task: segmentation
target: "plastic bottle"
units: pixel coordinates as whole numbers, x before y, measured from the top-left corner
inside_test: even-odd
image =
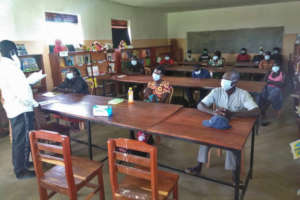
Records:
[[[134,102],[133,91],[132,87],[129,87],[128,94],[128,103],[133,103]]]

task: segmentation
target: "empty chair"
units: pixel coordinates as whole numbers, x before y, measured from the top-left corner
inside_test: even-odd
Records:
[[[108,147],[109,169],[111,186],[113,195],[112,200],[127,199],[139,199],[160,200],[169,199],[173,192],[173,199],[178,200],[178,183],[179,175],[157,169],[157,151],[156,147],[134,140],[120,138],[118,139],[110,139],[108,142]],[[125,175],[119,183],[118,181],[118,173],[125,174]],[[118,150],[122,149],[122,151]]]
[[[102,172],[103,164],[83,158],[71,156],[70,147],[70,141],[68,136],[62,135],[55,132],[46,131],[42,130],[43,131],[34,131],[30,132],[30,141],[33,161],[37,179],[40,197],[41,200],[47,200],[55,194],[60,193],[67,195],[72,200],[77,200],[77,192],[85,186],[95,189],[84,199],[91,199],[98,191],[101,199],[104,200],[104,190]],[[47,163],[52,165],[52,167],[44,172],[43,163]],[[89,182],[96,176],[98,179],[98,184],[93,184]],[[48,190],[52,191],[49,193],[46,191]]]

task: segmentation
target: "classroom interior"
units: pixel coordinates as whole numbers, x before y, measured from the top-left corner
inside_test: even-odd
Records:
[[[160,48],[167,49],[167,53],[159,53],[148,62],[156,62],[156,57],[168,54],[179,62],[184,60],[191,44],[189,33],[195,33],[246,29],[275,28],[282,28],[281,36],[278,40],[283,58],[282,67],[285,72],[290,72],[290,68],[298,72],[298,65],[295,61],[300,52],[299,0],[258,0],[245,2],[241,0],[222,1],[218,0],[191,0],[187,1],[173,0],[56,0],[49,1],[44,0],[0,0],[1,16],[0,38],[12,40],[17,44],[25,46],[29,55],[35,55],[43,67],[43,72],[48,75],[43,82],[43,92],[52,91],[63,78],[59,69],[53,66],[59,64],[60,55],[53,55],[48,46],[53,45],[56,38],[53,33],[62,27],[47,27],[44,13],[49,12],[74,15],[78,16],[78,24],[81,30],[77,33],[68,32],[61,41],[72,41],[68,36],[89,48],[96,41],[102,44],[113,43],[112,32],[112,20],[118,20],[125,21],[130,37],[131,47],[139,49],[145,49],[158,53]],[[160,166],[159,169],[179,175],[178,186],[178,199],[197,200],[227,200],[231,199],[260,200],[292,200],[300,199],[300,183],[298,165],[300,161],[294,158],[289,144],[299,139],[300,123],[300,113],[296,112],[300,94],[297,87],[293,86],[286,89],[284,93],[284,102],[278,118],[273,109],[268,110],[267,117],[271,122],[269,126],[264,127],[258,126],[258,132],[251,132],[243,149],[245,170],[240,177],[245,183],[251,164],[251,153],[252,149],[251,136],[255,134],[253,173],[246,188],[245,195],[242,189],[238,189],[240,193],[236,197],[235,185],[231,187],[213,182]],[[40,199],[39,189],[36,178],[23,180],[17,180],[13,172],[12,157],[12,145],[9,136],[0,137],[0,199],[11,200],[31,200]],[[153,146],[157,148],[157,162],[182,170],[195,164],[199,147],[198,143],[185,138],[178,138],[161,134],[160,143]],[[106,146],[107,141],[111,138],[130,138],[132,124],[127,126],[100,120],[91,123],[92,143],[96,145]],[[102,96],[127,98],[127,85],[117,78],[110,80],[105,74],[98,84],[103,87],[93,90],[93,95]],[[226,182],[231,181],[232,174],[224,169],[225,150],[220,158],[215,148],[211,156],[210,167],[203,167],[202,173],[206,176]],[[83,130],[71,131],[70,135],[75,139],[71,141],[72,155],[83,157],[87,159],[91,158],[88,146],[89,136],[86,132],[88,128],[84,126]],[[104,195],[106,199],[113,199],[108,161],[104,160],[103,165]],[[228,65],[234,66],[239,51],[221,53]],[[122,74],[121,62],[123,58],[122,49],[120,54],[112,53],[115,61],[114,70],[116,74]],[[93,147],[93,160],[100,161],[107,156],[107,152]],[[186,84],[179,82],[179,86],[174,83],[175,87],[174,96],[184,96]],[[250,92],[258,92],[255,88],[263,88],[260,82],[246,87]],[[85,188],[79,191],[78,199],[83,199],[91,190]],[[51,199],[69,199],[67,195],[55,194]],[[201,51],[197,49],[191,56],[196,60],[200,57]],[[117,86],[109,87],[116,82],[125,88],[115,92]],[[252,58],[260,49],[248,51]],[[179,70],[168,74],[182,76]],[[215,50],[207,46],[198,49],[208,48],[211,55]],[[294,73],[286,78],[291,80],[295,78]],[[100,199],[97,194],[90,199]],[[88,70],[84,70],[85,75],[89,76]],[[148,199],[141,196],[135,199]],[[105,90],[104,82],[109,84]],[[75,142],[83,140],[85,144]],[[256,43],[252,39],[248,43]],[[246,80],[249,76],[241,76]],[[69,122],[62,122],[65,126]],[[115,60],[120,59],[120,64]],[[49,121],[54,122],[52,117]]]

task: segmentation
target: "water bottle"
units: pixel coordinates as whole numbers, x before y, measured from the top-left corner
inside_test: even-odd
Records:
[[[128,94],[128,103],[133,103],[134,101],[133,91],[132,87],[129,87]]]

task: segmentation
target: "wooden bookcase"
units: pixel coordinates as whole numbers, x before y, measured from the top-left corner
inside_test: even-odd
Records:
[[[102,51],[102,52],[83,51],[81,52],[68,52],[68,55],[64,57],[58,56],[60,55],[55,53],[49,54],[50,63],[52,71],[52,75],[54,87],[58,86],[63,81],[65,77],[65,73],[69,68],[74,67],[78,69],[81,73],[82,77],[89,78],[99,78],[103,75],[109,73],[109,64],[107,60],[107,56],[106,52]]]
[[[26,71],[24,71],[24,73],[26,76],[26,77],[30,75],[31,73],[36,72],[42,70],[43,74],[45,73],[43,58],[44,57],[40,54],[29,54],[27,55],[19,56],[21,63],[25,63],[24,62],[27,58],[31,58],[35,59],[37,66],[38,64],[38,69],[34,70]],[[46,80],[44,79],[38,84],[33,86],[33,92],[45,92],[47,89],[46,84]]]

